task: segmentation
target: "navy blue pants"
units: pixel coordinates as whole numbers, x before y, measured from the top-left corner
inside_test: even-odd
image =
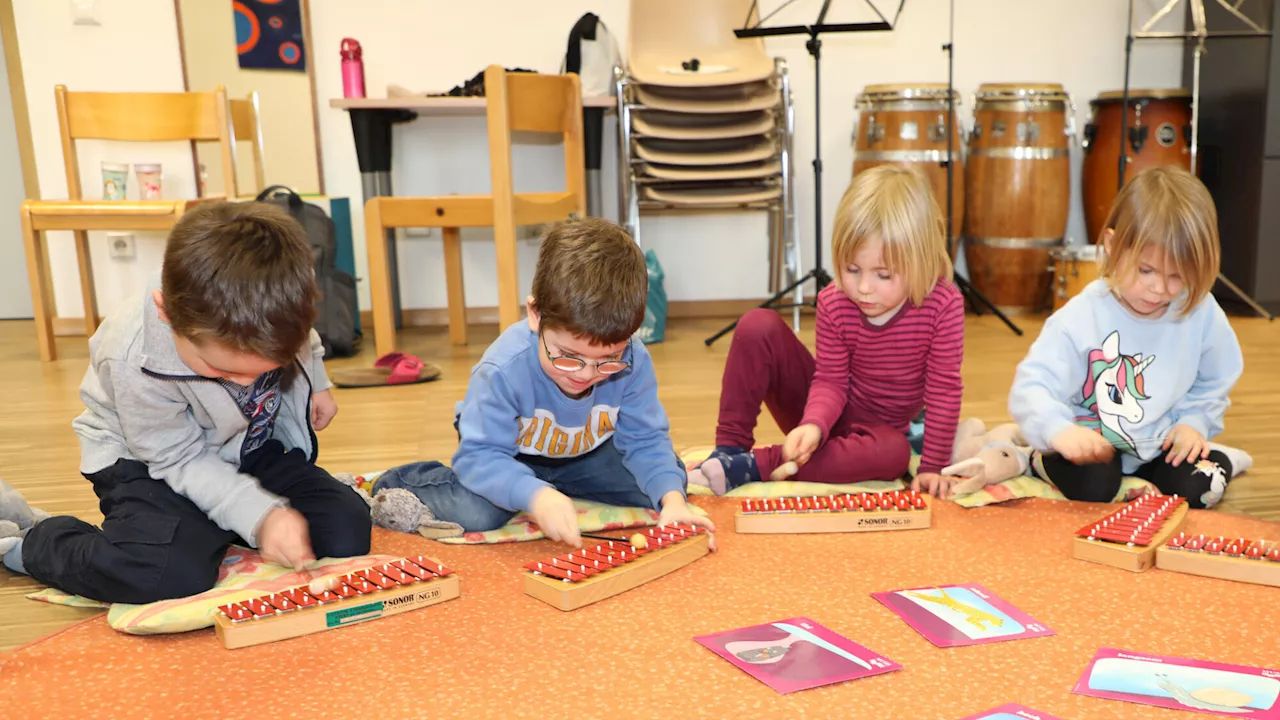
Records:
[[[653,502],[640,488],[635,478],[623,464],[621,455],[611,439],[588,454],[572,459],[551,459],[533,456],[518,456],[517,460],[529,466],[539,478],[567,496],[616,506],[653,508]],[[401,488],[411,491],[429,508],[437,519],[457,523],[468,532],[484,532],[502,527],[517,513],[497,506],[463,486],[453,470],[436,462],[418,462],[394,468],[381,475],[376,484],[375,493],[388,489]]]
[[[101,471],[85,476],[92,482],[105,518],[101,529],[71,516],[53,517],[31,528],[22,545],[22,561],[31,577],[53,587],[102,602],[145,603],[197,594],[214,587],[223,555],[230,543],[246,544],[236,533],[220,528],[192,502],[149,474],[145,463],[123,459]],[[274,439],[247,457],[239,472],[257,477],[264,489],[282,497],[308,520],[313,551],[318,558],[368,555],[371,536],[370,508],[354,490],[331,477],[327,472],[310,462],[301,450],[286,451]]]

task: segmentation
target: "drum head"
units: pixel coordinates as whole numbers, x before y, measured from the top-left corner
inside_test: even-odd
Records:
[[[1182,88],[1174,89],[1132,89],[1128,92],[1130,101],[1141,100],[1158,100],[1167,99],[1190,100],[1192,96],[1192,91]],[[1119,102],[1123,100],[1124,94],[1123,90],[1117,91],[1107,91],[1100,93],[1093,103],[1114,102]]]
[[[862,93],[856,97],[856,104],[860,106],[881,103],[901,102],[914,100],[919,101],[934,101],[945,104],[947,95],[947,85],[943,83],[901,83],[899,84],[877,84],[867,85]],[[960,95],[958,91],[953,89],[952,94],[958,104]]]
[[[1053,83],[984,83],[979,86],[976,93],[977,103],[990,102],[1014,102],[1019,101],[1042,102],[1066,102],[1070,98],[1061,84]]]

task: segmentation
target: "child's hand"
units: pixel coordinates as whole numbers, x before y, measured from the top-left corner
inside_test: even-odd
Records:
[[[1050,443],[1054,450],[1071,462],[1077,465],[1109,462],[1116,450],[1100,433],[1076,425],[1072,425],[1055,436]]]
[[[797,427],[788,434],[783,444],[782,453],[784,461],[793,461],[798,465],[802,465],[809,461],[812,454],[818,447],[822,438],[822,430],[815,424],[806,424]]]
[[[678,491],[671,491],[662,497],[661,502],[662,507],[658,522],[662,526],[676,524],[694,525],[705,529],[710,533],[714,533],[716,528],[713,522],[708,517],[697,514],[690,508],[683,494]],[[709,534],[709,550],[716,551],[716,540],[714,534]]]
[[[544,487],[536,492],[531,502],[530,511],[535,522],[548,539],[566,543],[578,549],[582,546],[576,511],[571,499],[551,487]]]
[[[338,406],[330,390],[326,390],[313,394],[311,400],[311,424],[316,431],[320,431],[326,428],[338,412]]]
[[[946,476],[936,473],[917,473],[911,484],[911,489],[925,492],[936,497],[949,497],[952,486],[961,478]]]
[[[278,507],[269,512],[262,522],[258,534],[258,550],[265,561],[296,569],[302,569],[310,562],[315,560],[309,537],[309,526],[304,516],[296,510],[290,508]]]
[[[1210,450],[1208,442],[1198,431],[1186,425],[1179,424],[1174,426],[1166,437],[1161,449],[1170,450],[1165,460],[1173,467],[1179,466],[1184,460],[1190,462],[1197,462],[1208,457]]]

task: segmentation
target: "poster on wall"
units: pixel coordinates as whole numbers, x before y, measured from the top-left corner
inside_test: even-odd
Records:
[[[232,3],[239,65],[243,69],[258,69],[306,72],[305,46],[300,5],[301,0],[236,0]]]

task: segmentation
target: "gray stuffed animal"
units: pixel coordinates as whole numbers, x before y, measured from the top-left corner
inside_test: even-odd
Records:
[[[459,524],[435,519],[431,511],[410,491],[399,488],[376,490],[372,498],[359,484],[355,476],[348,473],[335,473],[333,477],[356,490],[371,508],[371,518],[375,525],[399,532],[417,533],[428,539],[437,539],[461,536],[465,530]]]
[[[4,555],[20,541],[34,525],[50,517],[47,513],[29,506],[21,493],[4,480],[0,479],[0,555]]]

